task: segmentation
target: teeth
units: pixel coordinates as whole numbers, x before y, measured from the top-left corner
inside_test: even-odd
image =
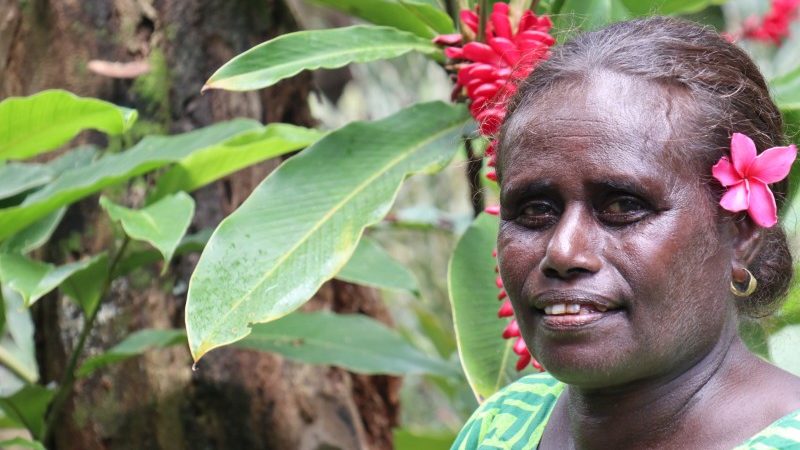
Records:
[[[579,314],[581,314],[581,305],[576,303],[574,304],[561,303],[547,306],[544,309],[545,314],[550,315]],[[606,312],[607,308],[599,305],[595,307],[599,312]]]

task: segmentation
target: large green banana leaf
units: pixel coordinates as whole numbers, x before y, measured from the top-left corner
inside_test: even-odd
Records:
[[[382,120],[370,123],[352,123],[332,133],[289,160],[264,180],[242,206],[220,224],[205,249],[190,282],[186,312],[186,327],[191,351],[196,360],[214,348],[237,341],[249,333],[251,324],[271,321],[286,315],[307,301],[324,281],[334,276],[352,255],[364,228],[379,221],[388,211],[403,180],[411,173],[437,170],[444,166],[456,152],[460,135],[469,116],[463,106],[433,102],[413,106]]]
[[[202,89],[223,89],[235,91],[242,91],[258,89],[270,86],[285,78],[293,76],[304,70],[341,67],[354,62],[365,62],[393,58],[412,51],[416,51],[426,54],[433,54],[441,52],[430,40],[421,38],[413,34],[390,27],[366,25],[359,25],[343,28],[303,31],[283,35],[261,44],[233,58],[214,73]]]
[[[137,111],[92,98],[82,98],[63,90],[47,90],[28,97],[12,97],[0,102],[0,161],[11,159],[25,159],[53,149],[67,142],[84,129],[96,129],[111,135],[117,135],[126,132],[137,119]]]
[[[468,381],[478,400],[482,401],[517,377],[513,367],[517,357],[512,350],[513,340],[504,340],[501,335],[508,319],[500,320],[497,315],[500,304],[497,299],[498,290],[495,285],[495,274],[494,269],[496,262],[491,253],[495,246],[498,227],[498,221],[496,217],[484,213],[477,218],[460,239],[450,261],[448,276],[448,285],[459,352],[462,365]]]

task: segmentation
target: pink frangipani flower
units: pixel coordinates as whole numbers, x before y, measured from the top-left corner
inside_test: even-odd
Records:
[[[787,176],[797,155],[797,149],[794,144],[782,147],[773,147],[764,151],[758,155],[754,142],[746,134],[734,133],[731,139],[731,157],[724,156],[712,168],[712,174],[722,185],[728,188],[720,201],[720,205],[725,209],[732,212],[746,211],[756,224],[763,227],[771,227],[777,223],[777,208],[774,196],[768,185],[782,180]]]

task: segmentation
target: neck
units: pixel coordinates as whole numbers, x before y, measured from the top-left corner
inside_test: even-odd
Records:
[[[734,374],[737,361],[740,365],[743,358],[754,358],[739,339],[734,320],[732,328],[724,330],[715,348],[685,370],[619,387],[604,389],[584,389],[574,386],[569,387],[567,393],[567,411],[574,447],[579,449],[654,447],[665,442],[696,414],[702,414],[711,398],[725,386],[725,380]]]

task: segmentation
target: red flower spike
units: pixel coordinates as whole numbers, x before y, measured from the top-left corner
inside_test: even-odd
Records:
[[[517,64],[521,58],[519,49],[517,47],[510,39],[503,37],[496,37],[494,38],[488,38],[487,41],[489,45],[495,53],[499,55],[504,59],[506,63],[512,66]]]
[[[494,29],[494,34],[499,37],[507,38],[511,38],[512,34],[511,24],[508,15],[501,12],[493,12],[490,16],[491,23]]]
[[[478,31],[479,25],[479,18],[477,14],[473,11],[469,10],[461,10],[460,17],[461,21],[475,33],[479,32]]]
[[[771,8],[760,21],[756,17],[752,17],[746,20],[744,24],[744,36],[751,39],[762,41],[771,42],[776,45],[780,45],[785,38],[790,34],[790,23],[798,17],[798,8],[800,8],[800,0],[772,0]]]
[[[518,355],[529,354],[528,350],[525,343],[521,337],[517,337],[517,339],[515,343],[514,342],[513,351]]]
[[[489,214],[497,216],[498,214],[499,216],[500,209],[499,205],[490,205],[485,208],[484,211],[485,212]],[[493,256],[496,257],[496,248],[493,252]]]
[[[487,147],[484,152],[485,156],[489,156],[490,157],[495,156],[496,152],[496,141],[492,139]]]
[[[493,135],[498,131],[502,123],[504,116],[504,111],[493,108],[489,108],[480,112],[477,118],[480,126],[480,131],[485,135]]]
[[[464,58],[474,61],[494,65],[498,65],[502,64],[502,59],[492,48],[492,47],[484,43],[478,42],[471,42],[463,46],[464,54]]]
[[[502,278],[499,276],[498,275],[495,279],[495,282],[498,289],[502,289],[504,287],[503,284]]]
[[[531,363],[532,366],[540,372],[542,372],[545,370],[541,364],[534,358],[532,358]]]
[[[495,247],[492,252],[492,257],[496,258],[497,256],[497,250]],[[486,208],[496,208],[499,213],[499,206],[495,206],[497,205],[488,207]],[[493,214],[488,211],[484,210],[488,213]],[[497,215],[496,213],[493,215]]]
[[[464,57],[463,50],[462,48],[456,47],[448,47],[444,49],[444,52],[446,57],[452,59],[461,59]]]
[[[509,12],[509,8],[507,3],[498,2],[493,4],[493,13],[499,13],[508,16]]]
[[[512,319],[507,326],[504,331],[502,335],[503,339],[509,339],[515,337],[520,337],[520,332],[519,327],[516,320]]]
[[[517,371],[521,371],[531,362],[532,358],[531,354],[527,352],[519,356],[518,360],[515,367]]]
[[[441,45],[451,45],[460,44],[462,41],[462,35],[458,33],[453,34],[449,34],[439,35],[435,37],[432,41],[434,44]]]
[[[478,124],[481,134],[491,137],[498,132],[506,114],[506,103],[516,93],[518,83],[527,77],[540,61],[550,56],[549,48],[556,42],[548,33],[552,27],[552,22],[548,16],[537,17],[531,10],[524,11],[518,23],[513,23],[510,18],[508,4],[498,1],[494,5],[483,30],[487,42],[468,42],[461,46],[456,36],[447,35],[436,38],[433,42],[446,45],[452,42],[452,46],[445,50],[448,58],[458,60],[456,65],[458,72],[452,98],[456,99],[465,94],[468,98],[470,112]],[[530,354],[520,336],[517,321],[513,319],[506,327],[503,333],[504,338],[516,338],[514,349],[519,358],[516,364],[517,370],[523,370],[529,363],[541,371],[541,366]],[[459,13],[467,39],[479,33],[479,17],[476,11],[465,10]],[[502,303],[498,312],[499,317],[513,317],[513,310],[499,275],[495,281],[499,290],[497,297]],[[489,167],[496,167],[496,141],[492,139],[484,152]],[[488,214],[499,215],[499,206],[491,206],[484,209]],[[487,178],[496,181],[497,175],[495,169],[486,173]],[[498,257],[495,249],[492,257]],[[495,265],[495,272],[499,274],[499,269]]]
[[[501,305],[501,306],[498,311],[498,317],[500,318],[509,317],[513,317],[514,315],[513,308],[509,300],[505,299]]]

